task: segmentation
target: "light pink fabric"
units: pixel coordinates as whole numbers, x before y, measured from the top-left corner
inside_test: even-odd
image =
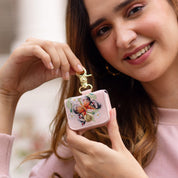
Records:
[[[14,139],[14,138],[15,137],[4,134],[0,134],[0,178],[8,178],[9,176],[9,172],[10,158],[11,154],[12,146]]]
[[[50,159],[45,160],[41,160],[32,170],[31,175],[30,173],[30,178],[47,178],[51,177],[51,175],[55,172],[57,172],[61,177],[66,178],[73,178],[74,168],[75,163],[74,160],[63,160],[59,159],[53,154],[48,158]],[[72,156],[72,155],[69,149],[66,147],[62,145],[61,145],[59,150],[58,153],[61,157],[63,157],[67,158]]]
[[[145,170],[146,172],[149,176],[149,178],[178,178],[178,110],[176,109],[159,109],[160,115],[160,121],[159,123],[157,136],[158,142],[158,149],[156,154],[153,160],[150,165],[147,166]]]
[[[150,164],[145,170],[149,177],[150,178],[177,178],[178,176],[178,118],[178,109],[159,109],[160,113],[160,122],[158,127],[158,131],[157,135],[158,139],[158,149],[156,154],[153,160]],[[73,178],[74,165],[75,165],[74,161],[62,161],[57,158],[53,153],[48,159],[40,161],[32,170],[31,175],[30,173],[30,178],[49,178],[53,172],[57,172],[64,178]],[[0,144],[1,142],[0,151],[0,178],[9,178],[9,164],[12,145],[14,137],[3,134],[0,134]],[[61,145],[59,150],[59,154],[64,157],[71,156],[71,153],[69,149]]]

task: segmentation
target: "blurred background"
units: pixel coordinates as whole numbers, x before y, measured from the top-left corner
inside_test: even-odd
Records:
[[[61,42],[65,42],[65,12],[67,0],[0,0],[0,66],[2,66],[5,61],[16,47],[23,43],[27,38],[32,37]],[[31,169],[37,161],[26,162],[19,167],[19,164],[24,160],[25,156],[31,153],[49,148],[49,140],[50,138],[49,125],[55,114],[58,105],[59,97],[58,92],[61,82],[59,78],[46,83],[34,90],[25,93],[21,98],[17,106],[13,131],[13,135],[16,137],[13,148],[12,155],[10,172],[12,178],[27,178]]]

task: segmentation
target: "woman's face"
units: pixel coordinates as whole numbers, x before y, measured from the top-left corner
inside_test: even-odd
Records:
[[[98,49],[103,57],[115,68],[121,72],[143,82],[146,82],[154,80],[160,77],[168,71],[177,70],[178,64],[178,26],[176,14],[173,9],[167,1],[168,0],[85,0],[85,5],[88,12],[90,23],[92,37]]]

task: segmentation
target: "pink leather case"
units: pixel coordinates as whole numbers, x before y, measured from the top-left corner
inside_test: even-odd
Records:
[[[76,130],[89,129],[105,125],[109,120],[110,116],[111,105],[110,101],[109,96],[106,90],[100,90],[93,92],[83,95],[66,99],[65,98],[64,104],[65,102],[65,108],[67,116],[69,126],[72,130]]]

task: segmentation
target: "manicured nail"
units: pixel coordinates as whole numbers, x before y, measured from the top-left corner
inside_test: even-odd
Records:
[[[50,69],[54,69],[54,67],[51,61],[49,64]]]
[[[69,72],[66,72],[65,75],[65,79],[68,80],[69,78]]]
[[[116,108],[113,108],[113,113],[116,118]]]
[[[59,73],[59,69],[56,69],[55,72],[56,75],[60,74]]]
[[[78,63],[77,67],[80,72],[84,71],[83,70],[83,67],[79,64]]]

